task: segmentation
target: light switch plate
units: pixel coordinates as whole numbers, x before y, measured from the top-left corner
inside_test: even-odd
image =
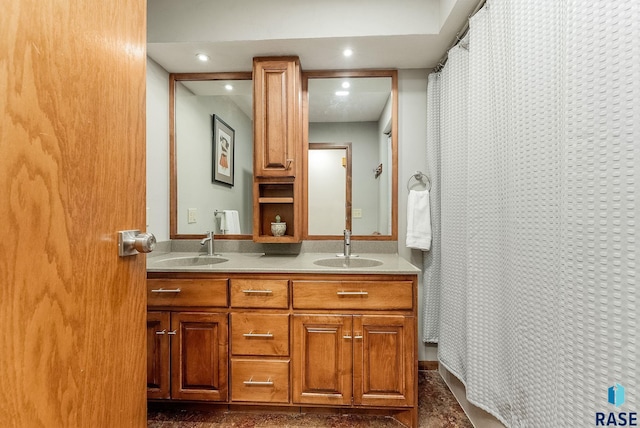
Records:
[[[197,221],[196,217],[196,213],[197,209],[195,208],[189,208],[188,211],[188,217],[187,221],[189,224],[196,223]]]
[[[353,208],[352,213],[353,218],[362,218],[362,209],[354,209]]]

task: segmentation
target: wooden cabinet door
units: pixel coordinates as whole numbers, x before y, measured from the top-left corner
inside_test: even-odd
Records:
[[[415,400],[414,393],[416,380],[414,346],[415,337],[414,318],[402,316],[381,316],[354,316],[354,375],[354,404],[359,405],[384,406],[412,406]]]
[[[253,71],[254,87],[254,175],[258,177],[294,177],[298,168],[298,149],[301,145],[301,115],[300,67],[297,57],[283,57],[281,58],[255,58]]]
[[[293,403],[343,405],[351,405],[352,394],[352,317],[339,315],[293,315],[293,342],[292,365]]]
[[[147,312],[147,397],[155,399],[166,399],[170,398],[170,338],[168,334],[170,330],[170,312]]]
[[[227,376],[228,368],[228,325],[227,314],[196,312],[171,312],[171,328],[173,333],[171,341],[171,395],[173,399],[195,400],[226,401],[228,394]]]

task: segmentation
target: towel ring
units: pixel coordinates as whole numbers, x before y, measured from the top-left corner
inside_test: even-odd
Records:
[[[423,180],[426,180],[425,184],[426,190],[431,190],[431,183],[429,177],[424,174],[420,171],[416,171],[413,175],[411,175],[407,183],[407,190],[410,191],[410,188],[411,180],[414,179],[419,182],[423,182]]]

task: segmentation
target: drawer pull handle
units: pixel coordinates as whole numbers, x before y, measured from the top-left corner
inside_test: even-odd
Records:
[[[167,333],[169,335],[175,335],[177,334],[177,330],[174,330]]]
[[[349,295],[358,296],[365,296],[369,294],[367,291],[339,291],[338,290],[337,295],[342,296],[351,296]]]
[[[354,339],[363,339],[363,336],[358,334],[359,335],[354,336]]]
[[[254,337],[271,338],[274,336],[273,334],[269,332],[265,333],[253,333],[253,331],[251,331],[248,333],[243,334],[244,337]]]
[[[343,338],[344,339],[348,339],[348,340],[352,339],[352,336],[348,335],[344,335]]]
[[[242,290],[243,293],[248,294],[271,294],[274,292],[271,290],[260,290],[249,289],[245,290]]]
[[[252,377],[247,381],[242,382],[246,385],[256,385],[271,386],[274,384],[273,380],[272,382],[270,376],[267,381],[253,381],[253,377]]]
[[[155,334],[158,335],[165,335],[166,333],[166,329],[161,330],[163,331],[156,331]]]
[[[180,293],[181,291],[181,289],[180,288],[174,289],[166,289],[161,288],[157,289],[152,289],[151,292],[154,293]]]

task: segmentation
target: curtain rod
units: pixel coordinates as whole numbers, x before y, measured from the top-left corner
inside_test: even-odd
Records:
[[[468,18],[465,22],[462,28],[457,32],[454,40],[446,50],[445,53],[434,68],[434,72],[438,72],[442,70],[448,59],[448,54],[449,50],[455,46],[465,37],[469,30],[469,21],[485,4],[487,0],[480,0]]]

